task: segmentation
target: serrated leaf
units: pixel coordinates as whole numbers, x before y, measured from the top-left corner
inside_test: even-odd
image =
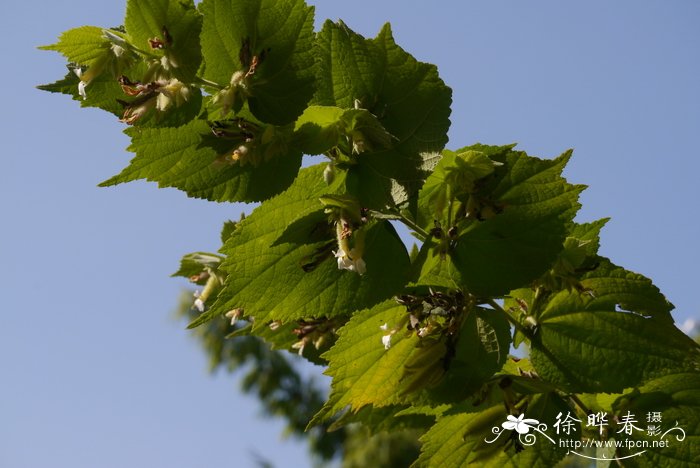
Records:
[[[322,154],[340,145],[349,146],[345,151],[349,154],[354,150],[370,151],[390,147],[392,137],[383,127],[376,117],[364,109],[343,109],[333,106],[309,106],[297,120],[295,126],[295,137],[305,154]]]
[[[235,72],[247,74],[250,70],[248,62],[256,55],[259,61],[253,73],[247,78],[248,102],[251,111],[261,121],[280,125],[292,122],[301,114],[313,93],[314,68],[313,45],[313,8],[306,6],[303,0],[204,0],[200,6],[204,19],[201,39],[205,65],[204,77],[225,87],[229,85]]]
[[[80,102],[81,107],[97,107],[113,114],[121,118],[125,111],[127,98],[113,73],[102,73],[90,80],[85,89],[86,97],[81,97],[78,90],[79,78],[71,69],[63,79],[50,84],[38,86],[42,90],[70,95],[76,101]],[[140,127],[177,127],[189,122],[199,114],[202,104],[202,94],[199,88],[191,88],[186,102],[179,106],[172,106],[164,111],[159,111],[155,107],[157,97],[154,95],[149,103],[151,108],[135,124]],[[146,65],[140,61],[129,68],[122,71],[134,76],[141,76],[146,70]]]
[[[488,146],[476,144],[454,151],[444,150],[440,153],[436,153],[429,161],[433,163],[428,177],[420,190],[416,220],[420,226],[429,229],[433,226],[435,221],[444,224],[448,224],[448,218],[454,222],[453,215],[447,215],[446,208],[450,198],[466,199],[465,194],[476,191],[475,182],[492,174],[497,166],[501,166],[515,145],[497,146]]]
[[[125,132],[133,138],[129,150],[136,153],[129,166],[118,175],[102,183],[101,186],[108,186],[140,179],[158,182],[160,187],[175,187],[186,192],[189,196],[217,201],[260,201],[284,190],[294,179],[301,164],[301,154],[292,150],[288,153],[263,162],[259,166],[232,164],[222,161],[221,153],[210,146],[205,146],[204,137],[212,133],[208,123],[202,120],[193,120],[188,124],[175,128],[131,128]]]
[[[236,339],[246,336],[253,336],[261,338],[269,345],[271,350],[283,350],[293,354],[301,356],[309,362],[319,365],[327,365],[327,361],[320,356],[333,345],[335,340],[332,331],[326,330],[322,333],[324,337],[323,341],[318,341],[319,347],[311,340],[302,348],[300,346],[301,340],[295,331],[304,326],[297,322],[292,322],[287,324],[283,324],[273,327],[266,326],[260,327],[255,327],[251,324],[237,329],[226,337],[226,339]]]
[[[430,227],[435,220],[447,225],[449,216],[446,211],[451,197],[462,197],[474,191],[476,181],[492,174],[496,166],[501,164],[489,158],[487,154],[479,151],[471,150],[456,152],[445,150],[441,158],[421,189],[419,199],[419,224],[425,227]],[[430,214],[429,220],[425,218]]]
[[[606,225],[610,218],[605,218],[589,223],[574,223],[569,232],[569,236],[586,242],[585,247],[588,256],[593,256],[597,255],[600,244],[600,233],[603,227]]]
[[[512,289],[527,285],[549,269],[563,246],[567,227],[578,207],[578,195],[582,188],[568,184],[560,175],[571,153],[567,153],[554,160],[543,160],[508,150],[499,166],[477,195],[485,200],[486,206],[497,207],[500,211],[480,220],[478,216],[458,220],[458,237],[447,240],[445,232],[440,243],[426,243],[424,247],[438,250],[427,256],[419,282],[423,284],[450,281],[478,296],[502,296]],[[430,204],[420,201],[419,206],[427,206]],[[430,219],[432,215],[426,214],[422,219]],[[430,197],[432,192],[421,195]]]
[[[670,305],[654,286],[647,279],[614,266],[604,261],[600,267],[584,277],[581,282],[595,297],[575,291],[561,291],[552,297],[540,315],[537,332],[532,342],[532,361],[541,377],[569,390],[579,392],[619,392],[628,387],[638,385],[646,379],[676,370],[693,369],[700,361],[698,346],[674,326],[669,314]]]
[[[406,308],[389,299],[373,307],[354,314],[350,320],[338,333],[339,337],[335,345],[324,356],[329,362],[329,367],[325,373],[334,378],[331,387],[331,394],[324,408],[315,416],[309,425],[313,425],[328,419],[348,406],[355,412],[368,405],[372,405],[376,408],[405,403],[398,391],[402,387],[401,380],[403,367],[410,359],[419,340],[415,334],[408,335],[401,329],[406,317]],[[383,336],[391,336],[389,349],[385,348]]]
[[[182,257],[179,270],[170,276],[181,276],[189,279],[201,273],[206,270],[211,271],[216,271],[221,263],[224,257],[220,255],[206,252],[193,252]],[[196,282],[203,285],[206,279],[200,280]]]
[[[241,222],[222,250],[228,257],[223,267],[229,274],[229,280],[209,314],[215,315],[235,307],[243,307],[247,314],[256,317],[256,326],[275,320],[286,322],[300,319],[339,316],[370,306],[396,293],[404,284],[409,262],[405,247],[391,225],[385,221],[373,221],[361,229],[366,229],[364,260],[368,271],[361,276],[351,271],[340,270],[332,251],[336,247],[334,229],[328,229],[323,239],[323,227],[318,232],[319,240],[312,242],[299,242],[304,236],[297,231],[307,229],[306,238],[314,237],[319,223],[329,226],[322,214],[320,196],[338,189],[342,179],[328,187],[321,177],[322,165],[303,170],[290,188],[284,193],[268,201]]]
[[[348,190],[362,201],[364,206],[380,209],[391,203],[392,182],[402,186],[409,197],[416,193],[426,174],[422,170],[423,161],[421,153],[440,152],[447,141],[451,99],[451,91],[440,79],[434,66],[417,61],[394,42],[390,27],[386,24],[375,39],[369,40],[353,32],[342,22],[336,24],[327,21],[318,36],[319,74],[317,90],[313,104],[351,108],[358,103],[360,108],[366,109],[378,118],[383,127],[396,139],[391,149],[370,154],[364,154],[357,158],[358,164],[348,171]]]
[[[111,45],[110,41],[104,37],[103,28],[92,26],[82,26],[82,27],[71,29],[62,33],[57,43],[52,45],[39,47],[43,50],[50,50],[60,52],[70,62],[81,65],[90,66],[100,59],[109,49]]]
[[[93,79],[87,87],[87,96],[84,100],[79,94],[78,87],[80,80],[73,71],[69,71],[64,78],[53,83],[45,85],[38,86],[39,89],[51,92],[56,92],[72,96],[73,100],[80,102],[81,107],[98,107],[119,117],[123,114],[124,107],[117,101],[125,96],[117,81],[107,74],[103,74],[97,78]]]
[[[201,64],[202,54],[198,39],[200,34],[202,20],[192,0],[181,0],[177,1],[163,0],[128,0],[125,21],[125,28],[131,43],[139,49],[150,53],[157,57],[165,56],[169,60],[172,73],[182,81],[189,82],[194,78]],[[160,41],[161,45],[153,48],[151,40]]]
[[[220,300],[225,300],[226,308],[242,307],[261,324],[274,320],[285,322],[306,318],[330,317],[347,314],[378,302],[395,293],[403,286],[409,261],[405,248],[391,225],[383,220],[367,228],[364,258],[368,270],[361,276],[354,272],[340,270],[332,251],[336,246],[332,230],[326,239],[313,243],[276,243],[277,230],[267,230],[265,224],[269,225],[270,217],[278,217],[281,213],[272,211],[262,214],[254,212],[248,219],[252,221],[241,225],[239,237],[234,234],[223,250],[229,257],[224,267],[231,277]],[[393,261],[385,262],[386,254]]]
[[[507,417],[503,405],[493,406],[476,413],[463,413],[446,416],[439,418],[436,424],[420,439],[423,444],[420,457],[412,467],[458,467],[478,463],[478,466],[489,466],[484,464],[499,455],[504,450],[501,446],[484,443],[484,438],[491,438],[491,428],[499,426]]]
[[[450,359],[443,379],[438,386],[430,391],[430,396],[433,401],[450,403],[463,400],[477,390],[499,370],[505,362],[508,354],[511,340],[510,325],[504,317],[491,310],[483,309],[478,307],[469,312],[460,330],[454,350],[454,357]]]
[[[688,467],[700,465],[700,375],[696,372],[667,375],[649,382],[637,390],[621,396],[614,405],[617,413],[621,415],[631,414],[640,430],[632,430],[632,434],[623,434],[625,438],[645,445],[645,454],[635,458],[635,466],[646,467]],[[637,453],[642,449],[630,449],[624,446],[619,455],[627,456]],[[668,446],[655,447],[654,442],[664,441]],[[654,415],[658,415],[658,421],[650,420]],[[650,434],[649,425],[655,429]]]
[[[640,274],[629,271],[612,263],[606,258],[598,257],[597,267],[582,277],[581,282],[582,286],[593,295],[593,299],[586,305],[593,310],[612,310],[619,309],[637,314],[646,317],[652,317],[656,320],[670,324],[674,323],[670,313],[673,306],[649,279]]]
[[[386,431],[394,432],[414,428],[426,428],[431,426],[435,421],[435,416],[419,413],[405,413],[402,411],[403,407],[397,406],[391,406],[376,408],[369,405],[364,407],[357,412],[348,411],[344,413],[329,426],[328,430],[333,431],[352,423],[361,423],[364,428],[368,429],[369,434],[373,435]]]
[[[330,362],[327,374],[333,377],[332,390],[328,403],[315,418],[315,422],[327,419],[348,405],[352,413],[370,404],[376,408],[416,401],[421,391],[431,404],[461,401],[480,387],[501,367],[507,355],[510,333],[508,324],[490,311],[475,309],[466,318],[454,344],[435,337],[418,339],[416,335],[405,331],[405,324],[408,319],[406,308],[391,300],[365,311],[355,314],[340,332],[335,346],[323,356]]]
[[[421,455],[413,467],[464,467],[468,466],[517,468],[524,467],[551,468],[567,453],[566,448],[559,448],[559,440],[575,438],[575,435],[557,434],[550,427],[560,412],[573,411],[555,392],[534,396],[524,414],[525,418],[534,419],[546,426],[536,425],[541,432],[531,429],[529,433],[520,435],[516,432],[503,429],[501,423],[506,421],[506,413],[503,405],[492,406],[477,412],[458,412],[440,417],[438,421],[421,439],[423,443]]]

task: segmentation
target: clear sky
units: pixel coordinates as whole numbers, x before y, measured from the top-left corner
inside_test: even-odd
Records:
[[[309,465],[305,446],[280,440],[281,423],[260,419],[257,401],[238,394],[235,376],[208,376],[205,356],[172,312],[184,282],[169,278],[183,253],[217,249],[220,225],[249,207],[192,200],[174,189],[157,190],[154,184],[138,182],[104,190],[95,185],[118,172],[130,158],[120,122],[100,110],[82,109],[67,97],[40,92],[33,87],[62,77],[65,71],[60,55],[36,50],[35,46],[52,43],[63,30],[87,24],[108,27],[121,24],[126,2],[25,0],[4,3],[0,17],[2,169],[0,173],[0,284],[2,299],[0,338],[0,468],[170,467],[252,466],[257,452],[281,467]],[[341,18],[356,31],[372,37],[384,22],[391,21],[397,42],[421,60],[434,63],[454,93],[450,147],[454,149],[476,142],[499,144],[515,142],[531,154],[551,157],[573,146],[575,152],[566,174],[570,181],[591,186],[582,196],[581,221],[612,217],[602,236],[602,254],[625,267],[651,277],[677,308],[674,316],[679,324],[700,314],[697,271],[700,264],[700,160],[696,143],[700,126],[700,1],[593,0],[584,2],[538,1],[490,1],[315,0],[318,21]]]

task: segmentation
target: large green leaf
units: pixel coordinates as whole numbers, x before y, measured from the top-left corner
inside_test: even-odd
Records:
[[[328,402],[315,421],[327,419],[348,406],[354,412],[368,405],[378,408],[390,405],[408,403],[424,398],[432,405],[442,402],[452,403],[461,401],[481,387],[505,363],[510,339],[510,328],[505,320],[489,311],[477,307],[467,311],[460,328],[455,335],[418,337],[417,333],[406,331],[406,324],[409,320],[406,308],[393,301],[388,301],[354,315],[339,333],[339,338],[334,347],[323,356],[330,362],[327,374],[333,377],[332,392]]]
[[[671,306],[649,280],[639,275],[625,271],[603,259],[600,267],[584,276],[580,283],[591,292],[561,291],[552,297],[538,318],[538,327],[532,342],[532,361],[540,376],[568,390],[579,392],[619,392],[628,387],[638,385],[644,380],[670,372],[692,369],[700,363],[700,356],[697,345],[673,325],[669,313]]]
[[[39,47],[43,50],[51,50],[59,52],[67,58],[69,62],[86,66],[90,66],[101,59],[109,50],[111,45],[110,41],[104,36],[103,28],[92,26],[84,26],[72,29],[62,33],[57,43],[52,45]]]
[[[309,106],[295,123],[295,136],[305,154],[322,154],[340,145],[349,146],[348,153],[353,151],[353,144],[357,152],[359,146],[366,150],[386,148],[391,144],[391,135],[384,129],[375,116],[365,109],[344,109],[334,106]]]
[[[687,373],[672,374],[650,381],[639,389],[620,397],[614,405],[618,416],[631,415],[636,422],[631,434],[621,434],[615,437],[623,442],[627,439],[646,446],[638,449],[625,447],[618,453],[621,457],[634,455],[644,450],[644,454],[633,458],[634,466],[647,467],[668,467],[679,468],[700,466],[700,374],[696,371]],[[659,446],[658,442],[665,442],[666,446]]]
[[[477,412],[464,412],[454,411],[446,413],[421,439],[423,443],[421,456],[413,466],[419,467],[465,467],[469,466],[518,468],[523,467],[550,468],[567,454],[566,448],[559,448],[559,441],[565,439],[574,439],[580,437],[580,424],[575,425],[570,434],[557,434],[552,425],[560,414],[567,414],[573,411],[555,392],[534,396],[525,409],[524,418],[534,419],[540,423],[532,425],[528,433],[522,434],[505,429],[501,426],[508,416],[503,405],[490,406]]]
[[[464,399],[476,391],[502,367],[508,355],[511,339],[510,325],[503,316],[493,311],[476,307],[469,311],[459,332],[454,348],[454,355],[443,365],[447,368],[441,383],[435,388],[430,390],[430,397],[433,402],[440,402],[453,403]]]
[[[453,220],[454,213],[450,213],[450,208],[454,212],[454,207],[450,206],[451,199],[465,198],[477,190],[477,182],[492,174],[499,163],[490,158],[486,153],[475,150],[468,150],[456,153],[448,150],[444,150],[441,158],[421,189],[419,202],[418,223],[429,230],[436,221],[445,226],[449,226]]]
[[[285,322],[301,319],[340,316],[368,307],[394,294],[404,285],[409,265],[408,255],[402,242],[390,224],[385,221],[372,221],[361,229],[366,229],[364,258],[367,272],[361,276],[354,272],[340,270],[332,250],[337,249],[334,229],[323,214],[319,196],[338,189],[342,179],[329,187],[322,179],[322,165],[302,170],[296,181],[286,192],[266,202],[242,222],[228,240],[221,251],[228,256],[222,268],[229,274],[227,283],[209,315],[221,314],[232,308],[243,308],[247,315],[255,317],[257,327],[273,320]]]
[[[192,80],[197,72],[201,63],[202,55],[198,38],[202,27],[202,19],[192,0],[171,1],[167,0],[128,0],[125,21],[125,27],[131,43],[139,49],[157,57],[168,57],[172,73],[182,81],[188,82]],[[160,46],[152,47],[153,40],[160,42]]]
[[[416,193],[425,176],[422,153],[440,151],[447,142],[451,99],[451,91],[440,79],[435,66],[419,62],[395,43],[389,25],[385,26],[375,39],[369,40],[353,32],[342,21],[337,24],[327,21],[318,36],[319,75],[314,104],[352,108],[358,105],[374,114],[388,132],[396,138],[392,149],[360,155],[357,159],[358,164],[348,171],[348,189],[367,206],[381,209],[392,201],[392,182],[403,187],[407,196]],[[393,200],[400,203],[406,200]]]
[[[582,187],[570,185],[561,177],[561,173],[570,156],[568,152],[553,160],[544,160],[528,156],[521,152],[508,151],[498,163],[502,164],[479,185],[479,189],[469,197],[478,197],[479,203],[492,211],[488,216],[475,215],[451,220],[456,224],[457,232],[449,241],[445,232],[441,240],[426,242],[422,248],[432,250],[426,257],[419,283],[426,284],[451,282],[478,296],[500,296],[515,288],[526,286],[550,268],[563,246],[568,224],[579,206],[577,200]],[[435,206],[439,200],[434,189],[422,192],[419,207]],[[438,162],[437,177],[445,177],[445,171],[440,171]],[[422,219],[427,220],[433,216],[423,214]],[[437,208],[442,213],[442,201]]]
[[[407,316],[405,307],[390,299],[354,315],[351,319],[339,332],[339,337],[336,343],[324,356],[330,363],[326,374],[333,377],[329,399],[320,413],[315,416],[311,424],[326,420],[349,406],[351,411],[356,412],[368,405],[372,405],[376,408],[405,403],[407,399],[399,392],[403,386],[401,379],[403,375],[402,370],[409,361],[420,339],[414,334],[409,334],[402,328]],[[385,348],[384,336],[390,337],[389,348]]]
[[[211,130],[207,122],[198,119],[178,128],[131,128],[125,132],[132,137],[132,143],[128,150],[135,152],[136,156],[120,174],[102,183],[103,187],[140,179],[158,182],[160,187],[176,187],[186,192],[189,196],[217,201],[260,201],[284,190],[294,179],[301,164],[301,153],[290,149],[288,153],[276,154],[270,159],[257,166],[251,164],[243,165],[226,162],[222,152],[207,144]],[[216,142],[220,146],[227,142]]]
[[[205,64],[204,77],[225,87],[229,85],[235,72],[247,74],[252,56],[257,56],[259,61],[254,71],[247,79],[246,89],[250,109],[257,118],[265,122],[276,124],[288,124],[299,116],[313,94],[314,67],[313,46],[313,8],[306,5],[303,0],[204,0],[200,7],[204,17],[201,41]]]

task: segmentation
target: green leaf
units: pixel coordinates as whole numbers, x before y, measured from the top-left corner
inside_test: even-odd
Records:
[[[391,149],[358,156],[356,165],[349,169],[348,190],[362,201],[364,206],[380,209],[388,204],[405,202],[406,200],[391,200],[393,184],[400,185],[408,197],[416,193],[426,174],[423,170],[423,153],[441,151],[447,141],[451,99],[451,91],[439,78],[436,67],[417,61],[394,42],[389,25],[385,25],[377,37],[371,41],[353,32],[342,21],[337,24],[327,21],[318,36],[319,74],[317,90],[313,104],[353,108],[357,105],[375,115],[384,128],[396,139]]]
[[[329,426],[328,430],[332,431],[353,423],[361,423],[364,428],[367,428],[369,433],[373,435],[386,431],[395,432],[407,429],[418,428],[427,428],[433,425],[435,421],[435,416],[418,413],[397,414],[403,412],[403,407],[399,406],[389,406],[378,408],[369,405],[364,407],[357,412],[348,411],[344,413]]]
[[[281,204],[279,210],[253,213],[241,226],[239,235],[234,235],[222,250],[229,256],[224,267],[231,277],[220,300],[226,300],[224,308],[241,307],[261,325],[273,320],[285,322],[306,318],[332,317],[346,314],[372,305],[397,292],[405,282],[405,273],[408,268],[408,256],[400,239],[388,222],[378,222],[366,228],[365,253],[363,257],[368,271],[360,277],[356,272],[340,270],[332,251],[336,247],[333,230],[329,230],[326,239],[311,244],[291,242],[277,243],[275,238],[281,233],[270,225],[271,217],[280,217],[285,205]],[[308,232],[312,233],[318,228],[312,225]],[[392,259],[387,263],[385,255]],[[325,219],[321,223],[328,225]]]
[[[265,122],[281,125],[292,122],[300,115],[313,94],[314,69],[313,42],[313,8],[306,6],[303,0],[204,0],[200,6],[204,19],[201,39],[205,65],[204,75],[207,79],[228,87],[234,73],[249,74],[246,80],[246,90],[249,108],[257,118]],[[258,64],[250,75],[252,57],[257,57]]]
[[[120,174],[102,183],[101,186],[108,186],[140,179],[158,182],[160,187],[175,187],[186,192],[189,196],[217,201],[260,201],[284,190],[294,179],[301,164],[301,154],[292,150],[285,154],[275,154],[270,160],[262,162],[259,166],[235,164],[226,162],[222,148],[227,142],[217,142],[219,149],[213,148],[204,137],[210,135],[211,130],[207,122],[200,120],[194,120],[187,124],[176,128],[131,128],[125,132],[133,138],[129,149],[137,155]],[[237,145],[228,142],[234,147],[229,148],[229,154]]]
[[[83,26],[63,32],[56,44],[39,47],[40,49],[45,50],[57,51],[67,58],[69,62],[89,67],[99,60],[110,50],[111,42],[104,37],[103,28],[92,26]]]
[[[405,403],[406,398],[400,395],[402,370],[411,357],[420,339],[414,334],[407,335],[402,328],[406,321],[406,309],[391,299],[373,307],[354,314],[350,320],[338,333],[339,337],[335,345],[324,356],[329,362],[329,367],[325,373],[333,378],[330,395],[327,403],[311,422],[310,427],[328,419],[348,406],[353,413],[368,405],[372,405],[376,408]],[[382,337],[391,336],[390,347],[386,350]]]
[[[510,329],[507,322],[492,312],[476,308],[469,312],[457,334],[442,337],[430,335],[418,339],[418,334],[405,330],[409,317],[406,307],[393,301],[388,301],[356,314],[339,332],[339,338],[334,347],[323,356],[330,362],[327,374],[333,377],[332,392],[324,409],[315,417],[314,422],[325,420],[349,405],[351,412],[356,412],[368,405],[378,408],[415,401],[420,397],[434,405],[443,402],[451,403],[463,400],[483,385],[505,363],[510,339]]]
[[[189,82],[194,78],[201,64],[202,54],[198,38],[200,34],[202,20],[192,0],[181,0],[177,1],[163,0],[128,0],[125,21],[125,27],[131,43],[137,48],[158,58],[165,56],[170,64],[172,73],[182,81]],[[159,41],[160,45],[155,47],[151,44],[153,40]]]
[[[87,97],[84,99],[79,95],[78,86],[80,80],[72,70],[62,79],[50,84],[38,86],[39,89],[51,92],[56,92],[72,96],[73,100],[80,102],[81,107],[95,107],[100,108],[120,118],[125,108],[117,101],[124,98],[124,94],[118,82],[112,77],[107,74],[103,74],[92,80],[86,88]]]
[[[502,445],[487,444],[484,439],[492,440],[493,436],[491,431],[491,427],[499,427],[501,422],[506,421],[506,413],[503,405],[496,405],[474,413],[460,413],[439,418],[436,424],[420,439],[423,444],[420,457],[413,466],[420,467],[455,467],[466,466],[470,463],[480,466],[490,466],[486,464],[500,455],[503,449]]]
[[[114,75],[115,71],[102,73],[90,80],[85,89],[86,98],[79,96],[78,85],[81,81],[72,69],[63,79],[51,84],[39,86],[38,88],[50,92],[56,92],[72,96],[73,100],[79,101],[82,107],[97,107],[113,114],[121,118],[125,111],[129,99],[124,93],[120,84]],[[189,122],[199,114],[202,104],[202,94],[199,88],[191,88],[187,101],[178,106],[172,106],[163,112],[156,109],[157,96],[153,95],[146,105],[151,108],[134,124],[139,127],[177,127]],[[146,71],[146,64],[140,61],[127,69],[119,70],[134,76],[142,76]],[[140,98],[131,99],[132,103]]]
[[[573,225],[569,232],[569,236],[586,242],[585,247],[587,255],[591,257],[596,256],[598,252],[600,244],[600,233],[603,227],[606,225],[610,218],[604,218],[602,219],[588,223],[573,223]]]
[[[432,227],[435,220],[447,226],[452,215],[447,213],[450,198],[467,196],[474,191],[476,181],[492,174],[496,166],[501,164],[489,158],[484,152],[469,150],[458,153],[445,150],[441,158],[421,189],[419,199],[419,224],[427,228]]]
[[[462,282],[469,291],[476,295],[499,296],[516,287],[522,286],[537,278],[549,268],[562,247],[567,225],[578,207],[577,199],[581,188],[569,184],[559,176],[570,156],[567,152],[561,157],[551,161],[541,160],[512,152],[506,160],[507,173],[491,193],[496,205],[504,207],[501,213],[483,221],[476,221],[462,228],[451,256],[462,277]]]
[[[606,258],[598,257],[598,266],[593,270],[582,277],[581,283],[584,288],[592,293],[594,297],[587,305],[592,310],[621,310],[631,312],[646,317],[651,317],[659,321],[669,324],[673,324],[673,319],[670,313],[673,306],[649,279],[640,274],[632,272],[613,264]]]
[[[388,147],[391,143],[391,136],[382,126],[375,116],[365,109],[343,109],[333,106],[309,106],[299,118],[295,124],[296,138],[305,154],[322,154],[340,145],[348,146],[345,153],[349,154],[353,151],[369,151]]]
[[[368,270],[361,276],[351,271],[340,270],[332,251],[336,249],[335,230],[322,214],[321,196],[339,189],[342,179],[329,186],[322,179],[323,166],[315,166],[301,171],[299,177],[287,191],[266,202],[242,222],[221,251],[228,256],[223,269],[229,273],[229,279],[215,306],[203,320],[237,307],[243,308],[247,315],[255,317],[257,327],[273,320],[285,322],[301,319],[340,316],[372,305],[396,293],[405,283],[409,262],[405,247],[391,225],[385,221],[374,221],[363,227],[366,232],[364,258]]]
[[[551,425],[560,413],[566,414],[572,410],[556,393],[548,393],[534,397],[525,410],[524,418],[537,420],[540,424],[533,424],[529,432],[519,436],[517,432],[503,429],[501,424],[506,421],[507,414],[503,405],[492,406],[475,412],[465,412],[453,411],[442,417],[421,439],[423,443],[421,456],[413,466],[428,467],[450,467],[473,466],[518,468],[523,467],[549,468],[555,465],[567,452],[566,448],[559,448],[559,441],[563,439],[574,439],[578,437],[572,430],[572,435],[556,434]],[[573,429],[580,435],[580,424]],[[535,425],[540,431],[534,430]]]
[[[180,267],[177,272],[174,273],[170,276],[180,276],[190,279],[199,275],[204,271],[211,272],[215,272],[219,267],[224,257],[220,255],[206,252],[196,252],[185,255],[181,260]],[[206,277],[195,281],[199,284],[204,284],[206,281]]]
[[[540,315],[537,331],[532,343],[532,361],[540,376],[566,389],[577,392],[619,392],[626,388],[640,384],[644,380],[670,372],[694,368],[699,363],[698,347],[694,342],[674,326],[668,314],[670,306],[650,281],[638,275],[627,272],[604,261],[599,268],[585,276],[581,283],[593,292],[593,296],[575,291],[561,291],[552,297]]]
[[[433,402],[446,402],[450,403],[462,400],[476,391],[498,371],[504,364],[508,355],[511,338],[510,326],[506,319],[493,311],[476,307],[469,312],[460,330],[454,349],[454,357],[442,365],[447,367],[443,380],[436,388],[430,391],[430,396]]]
[[[226,337],[226,339],[240,339],[240,337],[253,336],[261,338],[269,345],[271,350],[284,350],[300,356],[312,363],[319,365],[327,365],[327,361],[320,356],[329,349],[335,341],[333,331],[337,326],[334,320],[320,320],[311,322],[293,322],[273,327],[266,326],[256,327],[249,325],[237,329]],[[302,341],[300,330],[315,328],[307,334],[308,341],[301,347]]]
[[[432,249],[427,255],[418,283],[423,284],[445,284],[451,282],[477,296],[502,296],[512,289],[527,285],[549,269],[563,246],[568,225],[579,206],[577,200],[581,188],[567,183],[560,175],[570,156],[568,152],[554,160],[544,160],[528,156],[524,153],[508,151],[499,163],[502,163],[470,198],[478,198],[479,202],[467,202],[460,210],[455,208],[453,219],[458,233],[451,237],[446,231],[451,226],[445,226],[440,241],[425,242],[424,249]],[[419,206],[431,206],[423,197],[434,200],[435,190],[422,192]],[[432,215],[423,215],[423,220],[431,219]],[[487,207],[492,212],[486,215]]]
[[[646,444],[644,455],[634,458],[637,467],[688,467],[700,465],[700,374],[696,372],[672,374],[650,381],[639,389],[620,397],[614,405],[618,417],[631,414],[640,430],[632,430],[632,434],[621,434],[622,438]],[[643,450],[623,448],[618,456],[630,456]],[[653,442],[665,441],[668,445],[664,447],[655,447]],[[650,435],[650,425],[655,429]],[[654,416],[658,416],[658,421],[654,421]]]

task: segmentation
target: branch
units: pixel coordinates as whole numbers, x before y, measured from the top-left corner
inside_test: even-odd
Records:
[[[530,340],[532,341],[533,337],[531,330],[525,327],[514,317],[496,302],[493,298],[489,298],[486,302],[486,304],[490,305],[494,310],[500,312],[514,327],[518,331],[524,335]]]

